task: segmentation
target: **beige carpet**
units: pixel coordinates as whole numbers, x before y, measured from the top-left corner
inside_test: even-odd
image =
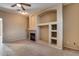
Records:
[[[79,54],[79,52],[71,51],[65,50],[61,50],[54,48],[48,46],[44,44],[45,45],[41,44],[40,44],[30,41],[25,40],[23,41],[10,43],[6,43],[2,46],[4,46],[3,49],[3,55],[8,56],[78,56]]]

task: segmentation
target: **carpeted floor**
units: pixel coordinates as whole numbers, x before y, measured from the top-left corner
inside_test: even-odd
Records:
[[[3,44],[3,50],[2,48],[3,54],[1,55],[6,56],[79,56],[79,52],[73,51],[64,50],[60,50],[55,48],[50,47],[44,44],[40,44],[30,41],[25,40],[23,41],[19,41],[11,43],[7,43]]]

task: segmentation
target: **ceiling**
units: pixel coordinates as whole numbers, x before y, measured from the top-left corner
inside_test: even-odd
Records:
[[[39,11],[53,6],[57,4],[55,3],[31,3],[31,7],[26,7],[26,11],[30,13],[38,12]],[[0,10],[8,12],[16,13],[17,11],[17,7],[12,7],[10,6],[16,3],[0,3]]]

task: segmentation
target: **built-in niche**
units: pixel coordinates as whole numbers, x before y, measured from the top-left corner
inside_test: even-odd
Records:
[[[51,37],[57,37],[57,32],[51,32]]]
[[[56,45],[57,45],[57,40],[53,39],[51,39],[51,44]]]
[[[40,40],[44,42],[49,43],[49,30],[48,26],[40,26]]]
[[[51,8],[45,10],[41,12],[37,15],[37,40],[42,40],[40,41],[48,42],[50,46],[62,49],[63,45],[62,46],[63,42],[63,25],[62,21],[63,23],[62,19],[63,21],[62,13],[63,15],[62,11],[63,9],[62,8],[62,4],[57,4],[59,5],[54,6]]]
[[[57,30],[57,24],[53,24],[55,25],[51,25],[51,29],[53,30]]]
[[[40,18],[39,23],[42,24],[40,23],[45,23],[52,22],[58,20],[56,19],[57,17],[56,18],[57,14],[55,10],[51,11],[48,11],[43,13],[39,15],[39,20]]]
[[[47,43],[49,43],[49,35],[51,35],[51,38],[56,37],[57,37],[57,32],[52,32],[52,30],[57,30],[57,23],[56,25],[57,17],[57,11],[55,10],[49,10],[51,11],[47,11],[43,13],[42,13],[38,16],[39,18],[38,22],[39,21],[38,23],[39,31],[40,36],[39,34],[40,37],[39,37],[41,41],[43,41]],[[50,45],[51,44],[52,44],[56,42],[57,45],[57,41],[55,41],[52,39],[50,39],[51,41]],[[48,25],[51,25],[51,32],[50,30],[51,34],[49,34],[49,28],[50,26]],[[52,23],[56,23],[54,24],[52,26]]]

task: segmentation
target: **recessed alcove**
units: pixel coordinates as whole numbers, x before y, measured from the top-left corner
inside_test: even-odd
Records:
[[[57,20],[57,14],[56,10],[51,10],[53,11],[49,10],[51,11],[47,11],[43,13],[38,16],[40,20],[39,19],[39,24],[44,23],[52,22]]]
[[[62,23],[63,18],[62,18],[62,5],[61,4],[59,4],[51,8],[42,11],[40,13],[37,14],[37,36],[36,36],[37,37],[37,41],[41,42],[40,41],[42,41],[48,44],[49,45],[56,48],[62,49],[63,48],[63,41],[62,40],[63,40],[63,29],[62,29],[62,25],[64,24]],[[39,41],[39,40],[41,40]]]

